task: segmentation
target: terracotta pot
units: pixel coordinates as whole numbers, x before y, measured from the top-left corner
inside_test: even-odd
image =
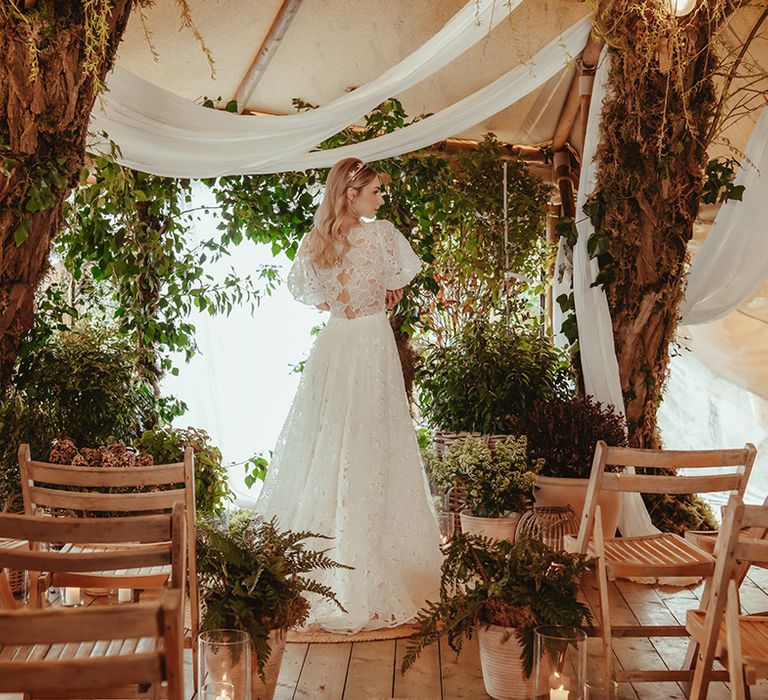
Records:
[[[570,505],[573,509],[580,524],[582,515],[589,479],[550,477],[538,475],[534,490],[534,499],[536,506],[563,506]],[[603,525],[603,536],[608,537],[614,537],[617,529],[621,511],[621,492],[602,491],[598,500],[600,506]]]
[[[482,625],[478,629],[478,637],[482,675],[486,692],[495,700],[531,700],[533,688],[533,679],[525,677],[521,658],[522,648],[516,637],[514,629],[492,625],[486,629]]]
[[[489,518],[475,516],[463,510],[460,514],[461,526],[461,530],[463,533],[483,536],[499,540],[507,540],[514,543],[516,528],[521,515],[517,512],[505,517]]]
[[[272,700],[274,695],[286,642],[285,630],[274,630],[269,634],[268,641],[271,652],[264,670],[265,680],[261,679],[258,672],[258,664],[256,654],[252,650],[251,677],[251,700]]]

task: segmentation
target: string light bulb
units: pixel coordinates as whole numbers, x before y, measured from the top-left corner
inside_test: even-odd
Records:
[[[668,12],[672,15],[679,17],[685,16],[691,12],[696,5],[697,0],[665,0]]]

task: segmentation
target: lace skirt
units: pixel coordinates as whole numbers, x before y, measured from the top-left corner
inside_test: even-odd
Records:
[[[274,452],[256,510],[268,517],[277,516],[281,528],[317,532],[335,539],[311,541],[317,549],[328,549],[331,557],[355,569],[314,572],[311,576],[332,587],[347,613],[310,594],[312,608],[307,626],[338,632],[350,632],[398,625],[410,621],[427,600],[437,600],[441,560],[439,535],[409,411],[395,341],[385,312],[350,320],[333,316],[319,335],[308,360],[293,403]]]

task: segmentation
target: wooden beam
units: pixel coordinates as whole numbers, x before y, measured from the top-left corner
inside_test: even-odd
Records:
[[[281,5],[254,59],[242,80],[235,94],[239,114],[244,111],[257,85],[285,35],[303,0],[283,0]]]
[[[571,158],[570,153],[566,148],[554,153],[553,174],[553,179],[560,193],[561,203],[561,213],[563,217],[575,217],[575,202],[574,185],[571,170]]]
[[[602,39],[591,33],[583,51],[572,80],[568,95],[554,132],[552,142],[552,151],[556,152],[563,148],[568,140],[582,103],[582,88],[584,84],[581,79],[585,74],[594,74],[602,47],[603,43]],[[583,119],[583,129],[587,119]],[[589,93],[591,96],[591,84]]]

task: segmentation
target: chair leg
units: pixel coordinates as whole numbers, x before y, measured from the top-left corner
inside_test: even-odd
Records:
[[[737,588],[733,580],[729,583],[726,609],[726,642],[727,646],[729,681],[731,688],[731,700],[746,700],[748,692],[748,685],[745,681],[745,669],[743,663],[739,622],[740,606]]]
[[[601,629],[603,660],[603,670],[607,686],[609,681],[614,679],[613,658],[613,649],[610,610],[608,599],[608,583],[607,570],[605,564],[605,555],[600,506],[598,506],[595,517],[594,536],[595,549],[598,558],[597,567],[597,576],[601,622]]]

